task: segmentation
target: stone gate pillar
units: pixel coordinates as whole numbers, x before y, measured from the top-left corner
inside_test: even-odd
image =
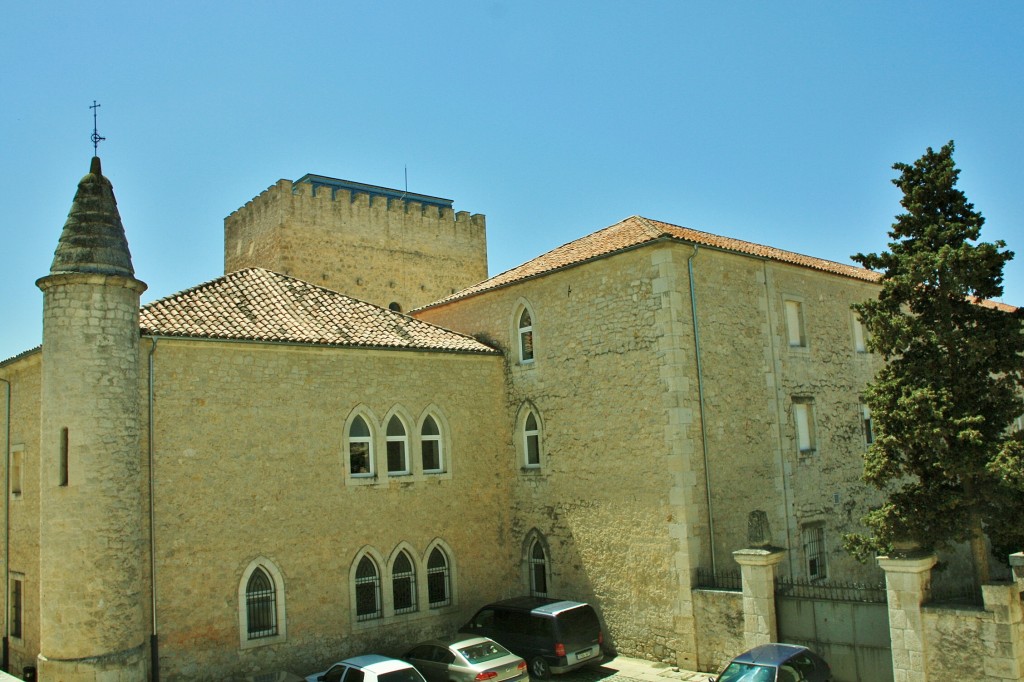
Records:
[[[750,648],[778,640],[778,633],[775,604],[775,586],[776,568],[783,558],[786,550],[772,547],[741,549],[733,552],[733,557],[741,567],[744,621],[744,635],[745,647]]]
[[[923,682],[927,681],[926,668],[926,641],[924,636],[921,606],[927,598],[930,591],[930,571],[937,561],[935,555],[909,553],[903,556],[878,557],[879,566],[885,571],[894,678],[895,682]]]

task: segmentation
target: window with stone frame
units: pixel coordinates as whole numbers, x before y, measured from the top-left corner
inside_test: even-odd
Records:
[[[9,636],[20,640],[23,636],[23,620],[24,612],[23,608],[24,586],[24,575],[11,573],[9,584]]]
[[[372,436],[370,429],[362,416],[356,416],[349,427],[348,441],[349,463],[350,475],[354,477],[373,477],[375,470]]]
[[[428,415],[424,420],[420,433],[420,439],[423,473],[439,473],[444,472],[444,463],[442,439],[440,430],[437,422],[433,417]]]
[[[802,546],[807,574],[808,578],[812,580],[824,580],[827,576],[826,550],[824,528],[824,524],[814,524],[803,527],[801,534]]]
[[[387,469],[389,475],[402,475],[410,473],[408,454],[408,439],[406,427],[398,416],[394,414],[388,422],[386,431]]]
[[[529,310],[524,307],[519,315],[518,324],[519,361],[522,363],[532,363],[534,360],[534,340],[532,316]]]
[[[363,556],[358,563],[355,571],[354,578],[356,609],[356,621],[363,621],[377,619],[382,617],[381,587],[380,574],[376,563],[369,556]]]
[[[786,328],[788,341],[788,345],[792,348],[802,347],[807,347],[807,340],[804,316],[803,305],[800,301],[789,299],[784,302]]]
[[[522,436],[523,442],[524,466],[528,468],[539,468],[541,464],[541,433],[538,421],[536,416],[531,409],[527,414],[523,424]]]
[[[813,454],[817,449],[814,413],[814,404],[813,399],[806,397],[794,397],[792,405],[793,416],[796,436],[797,448],[800,454]]]
[[[449,560],[447,554],[439,547],[435,547],[428,556],[427,571],[428,604],[430,608],[440,608],[452,604]]]
[[[548,583],[547,579],[548,571],[548,557],[544,546],[538,538],[534,538],[530,546],[528,559],[530,592],[531,596],[547,597],[548,592]]]
[[[396,557],[392,567],[392,595],[395,614],[414,613],[417,609],[416,588],[416,574],[413,563],[407,552],[403,550]]]
[[[855,352],[860,353],[867,353],[866,341],[867,337],[865,328],[859,316],[856,312],[852,312],[853,338]]]
[[[873,422],[870,408],[866,403],[862,401],[859,406],[861,426],[865,444],[870,445],[873,443],[875,438]]]
[[[253,570],[248,579],[245,592],[246,608],[247,635],[249,639],[258,639],[277,635],[276,589],[272,578],[263,568],[258,567]]]

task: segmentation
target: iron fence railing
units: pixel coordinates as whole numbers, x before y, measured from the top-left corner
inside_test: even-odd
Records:
[[[776,596],[788,596],[801,598],[856,602],[881,603],[886,603],[886,588],[884,583],[864,583],[829,580],[811,580],[806,578],[780,577],[776,579]]]
[[[697,571],[695,588],[702,589],[713,589],[729,591],[742,591],[742,582],[740,570],[728,571],[713,571],[710,569],[698,568]]]

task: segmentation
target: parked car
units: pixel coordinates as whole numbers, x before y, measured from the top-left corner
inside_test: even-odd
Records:
[[[735,657],[717,678],[708,678],[712,682],[832,682],[833,678],[828,663],[822,658],[806,647],[779,643],[772,643],[756,647]]]
[[[599,663],[604,657],[602,650],[603,637],[599,620],[593,608],[585,603],[541,597],[518,597],[489,604],[480,609],[460,632],[491,638],[528,662],[530,676],[547,679],[552,673],[564,673],[588,664]]]
[[[366,682],[425,682],[423,676],[412,666],[407,662],[374,654],[369,654],[346,659],[336,663],[324,671],[310,675],[305,678],[306,682]]]
[[[426,641],[416,645],[401,658],[412,664],[429,682],[515,682],[528,679],[527,665],[524,659],[512,653],[500,644],[491,639],[474,635],[459,634],[449,638]]]

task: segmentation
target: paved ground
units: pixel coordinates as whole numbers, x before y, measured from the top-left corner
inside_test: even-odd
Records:
[[[616,656],[607,659],[598,666],[590,666],[562,675],[555,676],[552,682],[706,682],[713,674],[684,670],[667,664],[620,656]]]

